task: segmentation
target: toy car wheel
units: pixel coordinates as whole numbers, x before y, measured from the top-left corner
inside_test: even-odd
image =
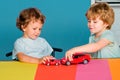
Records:
[[[51,65],[49,64],[51,63],[47,63],[47,66]]]
[[[67,61],[66,64],[67,66],[71,65],[70,61]]]
[[[54,64],[57,66],[60,64],[58,63]]]
[[[83,64],[87,64],[88,62],[88,60],[84,60],[83,63]]]

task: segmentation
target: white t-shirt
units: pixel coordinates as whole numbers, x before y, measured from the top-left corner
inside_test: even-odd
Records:
[[[40,58],[44,56],[50,55],[52,53],[53,49],[52,48],[44,38],[38,37],[37,39],[33,40],[34,39],[24,38],[22,37],[20,38],[15,41],[14,48],[12,54],[12,59],[16,59],[17,58],[16,54],[19,52],[22,52],[27,55],[30,56],[38,58]]]

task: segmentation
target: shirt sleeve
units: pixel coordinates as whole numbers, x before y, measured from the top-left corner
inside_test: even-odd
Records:
[[[51,54],[53,50],[49,43],[44,39],[44,42],[46,46],[46,50],[45,51],[46,55],[47,55]]]
[[[104,33],[103,34],[101,37],[102,38],[104,38],[110,41],[112,43],[108,45],[110,46],[114,46],[115,42],[116,42],[114,36],[112,32],[108,30],[109,31],[107,31]]]
[[[113,33],[111,31],[107,31],[104,33],[103,34],[101,37],[102,38],[104,38],[110,41],[110,42],[114,42],[114,38],[115,40]]]
[[[12,59],[16,59],[18,57],[16,56],[18,52],[24,52],[24,44],[20,41],[22,40],[16,40],[16,42],[14,44],[14,48],[12,54]]]

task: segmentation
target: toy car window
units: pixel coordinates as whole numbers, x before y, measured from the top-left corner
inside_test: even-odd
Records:
[[[80,56],[75,56],[72,58],[78,58]]]
[[[74,55],[73,58],[78,58],[82,56],[84,56],[84,54],[80,54],[78,55]]]
[[[55,59],[51,59],[52,63],[54,60]]]

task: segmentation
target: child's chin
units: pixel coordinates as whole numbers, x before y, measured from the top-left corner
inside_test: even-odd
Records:
[[[91,34],[95,34],[95,32],[91,32]]]
[[[33,40],[37,39],[37,37],[35,38],[30,38]]]

